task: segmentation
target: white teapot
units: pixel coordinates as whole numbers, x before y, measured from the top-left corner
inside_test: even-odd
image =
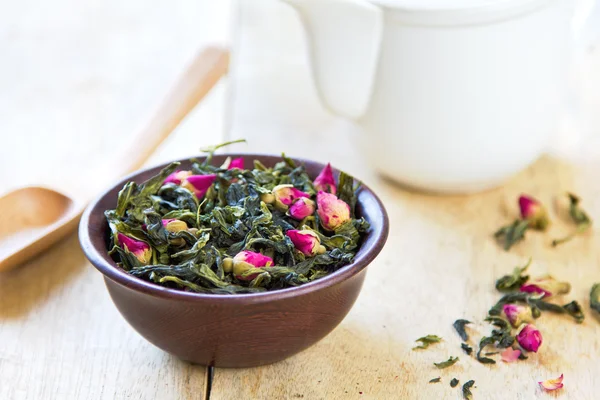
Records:
[[[494,187],[527,166],[544,152],[550,137],[556,130],[564,99],[571,54],[573,0],[283,0],[299,10],[308,36],[314,78],[324,105],[335,113],[355,120],[364,131],[361,145],[366,156],[377,170],[396,181],[427,191],[454,193],[467,193]]]

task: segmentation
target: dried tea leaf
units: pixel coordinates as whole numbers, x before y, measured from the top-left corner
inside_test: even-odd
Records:
[[[420,349],[426,349],[432,344],[440,342],[442,338],[436,335],[429,335],[422,337],[414,341],[419,342],[421,342],[421,345],[414,347],[413,350]]]
[[[448,360],[442,362],[436,363],[433,364],[439,369],[443,369],[451,366],[455,364],[459,359],[460,358],[456,357],[451,356]]]
[[[354,183],[355,179],[351,176],[341,171],[338,180],[338,198],[344,201],[350,205],[351,213],[354,214],[357,201],[357,194],[360,187],[360,182],[355,185]]]
[[[500,353],[499,351],[496,351],[492,352],[487,352],[486,351],[485,356],[491,356],[496,355]]]
[[[529,225],[527,220],[517,219],[510,225],[501,228],[495,232],[494,236],[499,244],[503,245],[504,250],[508,250],[515,244],[524,239],[526,230],[528,229]]]
[[[577,301],[573,301],[561,307],[570,315],[570,316],[574,318],[577,323],[581,323],[583,322],[585,317],[583,311],[581,307]]]
[[[471,323],[470,321],[463,319],[457,319],[453,324],[453,326],[463,341],[468,341],[469,337],[465,329],[466,325]]]
[[[600,283],[595,283],[592,287],[590,293],[590,307],[595,311],[600,314]]]
[[[529,275],[523,275],[532,262],[532,258],[529,258],[527,264],[522,267],[515,267],[511,275],[506,275],[498,279],[495,286],[498,291],[503,292],[510,292],[518,290],[522,285],[526,283],[529,278]]]
[[[370,229],[368,222],[352,212],[351,219],[337,228],[335,232],[324,231],[316,219],[316,214],[309,216],[302,222],[315,232],[325,248],[325,253],[309,257],[298,251],[286,233],[290,229],[302,229],[300,223],[272,205],[261,201],[261,196],[270,194],[275,185],[289,184],[311,196],[315,195],[314,186],[303,165],[298,165],[283,154],[282,161],[269,168],[255,159],[253,170],[211,165],[214,152],[225,145],[242,142],[238,140],[204,149],[210,154],[203,161],[193,160],[189,170],[192,175],[215,175],[210,185],[200,197],[175,181],[165,183],[165,179],[178,168],[178,163],[171,164],[143,183],[127,182],[119,193],[116,208],[105,212],[111,234],[108,251],[120,267],[137,277],[170,288],[202,293],[221,294],[253,293],[296,286],[324,277],[352,262],[361,242],[362,235]],[[223,265],[225,259],[231,260],[242,251],[250,251],[272,259],[271,267],[253,268],[235,277],[230,268],[226,272]],[[142,257],[120,247],[117,238],[119,233],[149,246]],[[356,200],[357,185],[351,176],[342,173],[341,195],[352,205]]]
[[[438,378],[434,378],[429,381],[429,383],[439,383],[441,381],[441,377],[436,377]]]
[[[454,378],[450,381],[450,385],[453,389],[455,387],[459,384],[459,380],[455,378]]]
[[[576,225],[576,230],[572,233],[561,239],[556,239],[552,241],[552,246],[557,246],[568,241],[572,239],[577,235],[582,233],[586,231],[590,228],[592,224],[592,220],[588,215],[579,205],[580,201],[579,197],[571,193],[567,193],[570,202],[569,211],[571,218]]]
[[[470,356],[471,355],[473,351],[472,347],[471,347],[466,343],[461,343],[461,347],[466,354]]]
[[[481,356],[481,354],[483,350],[486,346],[494,344],[496,342],[496,338],[494,337],[482,337],[479,344],[479,348],[477,354],[476,353],[476,358],[480,363],[485,364],[494,364],[497,362],[496,361],[490,358],[485,357]]]
[[[212,161],[215,152],[219,149],[227,146],[232,144],[241,143],[246,143],[246,139],[239,139],[237,140],[229,141],[216,145],[200,149],[200,151],[205,152],[203,153],[208,153],[205,160],[204,165],[209,165]]]
[[[473,399],[472,398],[472,394],[471,389],[474,385],[474,380],[470,380],[466,382],[462,387],[463,398],[467,400]]]

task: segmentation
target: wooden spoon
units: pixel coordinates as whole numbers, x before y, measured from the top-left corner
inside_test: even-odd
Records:
[[[74,199],[62,193],[48,188],[31,186],[15,190],[0,198],[0,271],[9,270],[44,250],[74,230],[89,199]],[[124,175],[140,168],[148,158],[186,116],[211,89],[227,71],[229,60],[229,53],[222,48],[211,47],[204,50],[198,55],[180,78],[148,124],[135,136],[136,149],[126,154],[116,174]]]

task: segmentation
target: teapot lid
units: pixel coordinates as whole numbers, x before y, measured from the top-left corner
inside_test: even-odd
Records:
[[[450,24],[466,22],[482,22],[486,20],[494,20],[511,15],[517,15],[527,11],[531,11],[539,7],[545,3],[550,3],[554,0],[367,0],[371,3],[396,12],[396,14],[406,13],[405,18],[412,21],[421,19],[424,22],[439,24]]]

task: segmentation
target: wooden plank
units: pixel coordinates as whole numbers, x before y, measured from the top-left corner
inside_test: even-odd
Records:
[[[528,233],[527,240],[508,253],[498,247],[491,236],[495,229],[516,216],[516,195],[526,191],[551,206],[553,197],[568,189],[580,194],[591,215],[600,215],[599,184],[595,182],[597,163],[577,170],[548,156],[511,181],[503,188],[471,196],[440,197],[408,192],[372,176],[365,179],[381,196],[390,214],[391,228],[389,241],[381,255],[369,268],[365,286],[353,310],[334,332],[312,348],[285,361],[261,368],[241,370],[216,369],[212,400],[242,398],[375,399],[460,398],[460,388],[450,389],[449,382],[454,376],[463,383],[471,379],[476,380],[475,398],[496,399],[527,399],[548,397],[538,389],[537,381],[565,374],[564,398],[577,399],[594,397],[598,387],[593,374],[600,349],[600,324],[588,307],[588,295],[591,283],[598,280],[599,236],[594,234],[579,238],[557,249],[550,246],[551,239],[567,232],[571,225],[557,219],[547,234]],[[500,297],[494,288],[494,280],[526,261],[530,255],[535,259],[530,271],[534,276],[547,272],[571,282],[574,288],[564,301],[575,299],[584,306],[587,318],[581,326],[565,316],[544,315],[535,323],[544,335],[544,343],[538,355],[532,353],[529,360],[507,365],[484,366],[462,352],[459,339],[452,327],[454,319],[465,318],[476,322],[470,345],[489,330],[483,320],[488,309]],[[426,334],[439,334],[445,341],[428,350],[412,351],[415,339]],[[460,362],[447,370],[437,370],[433,363],[445,360],[450,356],[460,356]],[[442,376],[442,383],[429,385],[428,380]]]
[[[201,398],[204,390],[205,368],[182,362],[156,348],[143,339],[122,319],[109,297],[100,274],[86,261],[79,247],[76,235],[72,235],[41,257],[14,271],[0,276],[0,337],[3,344],[0,350],[0,369],[4,382],[0,387],[0,399],[105,399],[128,398],[134,399]]]
[[[35,0],[7,5],[0,14],[0,45],[5,56],[0,67],[0,107],[5,112],[0,119],[0,193],[26,184],[44,184],[74,195],[93,195],[116,178],[111,172],[111,166],[127,145],[129,137],[148,117],[190,59],[206,43],[220,41],[228,30],[227,21],[228,6],[205,1],[178,0],[150,6],[144,0],[126,4],[111,0],[93,5],[70,0],[59,0],[50,7],[43,2]],[[99,273],[84,259],[75,233],[47,253],[10,273],[0,275],[0,399],[200,399],[204,397],[206,368],[182,362],[152,346],[127,325],[112,303]],[[148,163],[153,164],[198,153],[200,147],[218,142],[221,136],[224,94],[222,85],[184,122],[174,135]],[[0,210],[0,218],[12,218]]]

